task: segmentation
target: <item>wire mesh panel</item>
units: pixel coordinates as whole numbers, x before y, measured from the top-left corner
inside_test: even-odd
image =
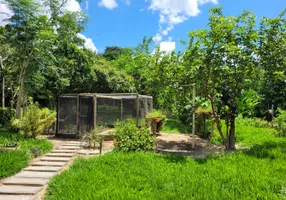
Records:
[[[97,117],[96,121],[97,125],[102,126],[110,126],[114,125],[117,121],[120,121],[122,117],[121,112],[121,99],[115,99],[111,97],[109,98],[105,98],[97,97],[97,109],[96,117]]]
[[[77,96],[65,96],[59,98],[58,113],[58,133],[63,134],[76,134],[77,132]]]
[[[93,128],[94,118],[93,101],[93,97],[91,96],[80,96],[79,117],[79,130],[81,133],[88,132]]]
[[[91,130],[94,126],[113,126],[116,122],[120,121],[129,120],[133,121],[137,126],[142,126],[146,123],[145,119],[148,113],[152,111],[153,107],[152,97],[148,96],[141,95],[135,94],[80,94],[76,95],[63,95],[59,98],[58,111],[57,130],[57,134],[71,134],[76,135],[81,132],[87,132]]]

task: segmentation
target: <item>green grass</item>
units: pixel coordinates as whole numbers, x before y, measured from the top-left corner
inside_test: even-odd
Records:
[[[0,179],[10,176],[16,173],[28,165],[30,160],[34,157],[44,154],[48,152],[53,148],[53,144],[46,140],[32,139],[25,139],[20,135],[16,133],[10,132],[2,127],[0,130],[0,146],[15,146],[16,144],[17,150],[0,150]]]
[[[246,146],[250,147],[253,145],[258,144],[262,144],[266,142],[278,141],[282,138],[279,138],[277,132],[273,129],[271,128],[255,127],[248,124],[238,122],[237,124],[236,122],[236,143],[240,145],[241,146]],[[215,131],[215,135],[211,140],[212,142],[217,144],[221,144],[221,138],[216,128]],[[226,129],[224,121],[222,121],[222,129],[224,133]]]
[[[162,130],[162,132],[168,133],[170,134],[187,133],[191,133],[191,128],[188,126],[184,124],[179,120],[171,119],[166,119],[165,125],[164,126]]]
[[[113,153],[100,157],[88,159],[78,159],[68,171],[66,171],[52,180],[47,191],[46,200],[67,199],[83,199],[87,200],[98,199],[128,199],[132,200],[151,199],[224,199],[279,199],[283,193],[286,177],[286,163],[285,148],[281,148],[276,157],[271,158],[258,156],[256,150],[250,154],[242,152],[224,156],[197,160],[192,158],[163,156],[149,153],[131,153],[127,154],[119,153]],[[283,142],[282,146],[286,146]]]
[[[286,199],[286,138],[278,138],[274,130],[267,128],[262,128],[252,127],[241,123],[237,125],[237,139],[240,144],[250,146],[251,149],[202,159],[196,159],[177,156],[179,157],[166,156],[149,153],[111,153],[104,156],[87,159],[79,159],[73,164],[71,168],[53,179],[49,185],[45,199],[47,200],[66,199],[128,199],[132,200],[141,199],[204,199],[236,199]]]

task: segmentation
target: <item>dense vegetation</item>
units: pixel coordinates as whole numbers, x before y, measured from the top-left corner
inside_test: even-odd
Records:
[[[177,157],[153,154],[151,153],[113,153],[99,157],[87,159],[78,159],[69,170],[54,178],[48,188],[46,200],[59,199],[282,199],[286,197],[285,189],[286,169],[286,139],[277,137],[275,130],[267,128],[263,128],[251,126],[245,123],[239,123],[237,129],[240,130],[238,134],[238,144],[250,146],[250,150],[227,154],[220,156],[214,156],[203,159],[195,159],[184,157]]]
[[[196,100],[197,106],[208,105],[215,121],[218,132],[225,147],[229,149],[235,149],[236,130],[235,123],[238,114],[249,117],[265,117],[265,113],[273,104],[275,109],[286,110],[286,89],[285,74],[286,45],[285,32],[286,24],[284,11],[275,18],[269,18],[263,17],[259,22],[252,11],[244,11],[238,16],[225,16],[222,8],[210,8],[208,25],[203,29],[195,30],[188,33],[189,41],[181,41],[186,47],[184,51],[175,52],[163,52],[157,47],[151,50],[153,39],[144,37],[141,43],[134,47],[107,47],[103,54],[96,54],[84,46],[84,41],[80,34],[85,28],[87,16],[80,12],[72,12],[65,10],[66,0],[6,0],[7,5],[13,13],[7,20],[7,24],[0,27],[0,49],[3,67],[2,73],[9,88],[5,86],[6,101],[11,100],[15,101],[16,117],[21,118],[21,111],[25,109],[27,98],[31,96],[45,106],[55,108],[57,96],[62,93],[97,92],[105,93],[112,92],[137,92],[153,96],[155,108],[161,109],[171,118],[190,124],[190,115],[192,111],[191,96],[192,91],[190,87],[182,87],[195,82],[198,96]],[[222,119],[225,123],[226,129],[222,130]]]
[[[48,152],[52,150],[53,144],[48,141],[44,139],[26,139],[21,135],[8,131],[5,129],[1,128],[0,131],[0,179],[10,176],[21,170],[23,168],[27,166],[32,158],[37,157]],[[2,150],[3,146],[5,148],[9,147],[16,148],[16,150]]]

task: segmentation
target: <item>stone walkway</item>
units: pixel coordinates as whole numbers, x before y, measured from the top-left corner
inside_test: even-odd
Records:
[[[39,199],[38,195],[47,185],[50,179],[59,173],[74,159],[76,155],[82,151],[82,143],[77,141],[65,141],[59,147],[55,147],[53,151],[31,163],[31,165],[25,168],[17,174],[4,180],[0,186],[0,200],[32,200]]]

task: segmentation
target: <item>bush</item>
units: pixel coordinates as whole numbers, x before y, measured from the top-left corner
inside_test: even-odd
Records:
[[[4,126],[10,123],[12,119],[15,115],[15,110],[10,108],[0,108],[0,123],[3,127]]]
[[[162,120],[161,121],[157,123],[157,128],[156,132],[159,132],[163,127],[165,123],[166,117],[166,116],[162,111],[158,110],[153,110],[150,114],[149,112],[146,118],[148,119],[149,118],[162,118]],[[154,123],[156,122],[151,122]]]
[[[274,126],[276,130],[277,130],[280,136],[286,136],[286,111],[279,109],[278,108],[279,116],[274,120],[275,126]]]
[[[56,114],[55,112],[50,110],[47,108],[40,109],[38,103],[34,103],[31,98],[29,101],[29,105],[27,108],[27,112],[25,116],[20,120],[18,119],[14,119],[11,124],[12,129],[15,130],[19,130],[21,134],[25,137],[32,138],[36,138],[38,135],[43,133],[45,129],[49,127],[55,122],[56,118],[55,119]]]
[[[155,137],[150,135],[150,132],[148,128],[144,128],[138,129],[135,124],[134,124],[130,122],[123,122],[116,125],[116,132],[114,132],[114,150],[120,152],[141,151],[155,151],[155,141],[156,141]]]

